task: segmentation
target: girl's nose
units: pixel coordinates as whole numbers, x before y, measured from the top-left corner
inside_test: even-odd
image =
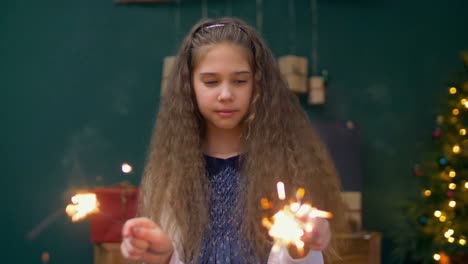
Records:
[[[228,84],[226,84],[221,87],[221,89],[218,98],[219,101],[228,101],[233,99],[233,96],[230,85]]]

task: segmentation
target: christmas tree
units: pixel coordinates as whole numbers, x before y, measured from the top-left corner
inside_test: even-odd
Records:
[[[447,93],[443,100],[443,110],[437,115],[435,127],[432,134],[432,149],[428,152],[424,162],[413,167],[413,174],[420,179],[420,186],[418,198],[407,202],[404,207],[402,227],[396,229],[394,234],[396,245],[395,251],[404,263],[468,263],[468,121],[468,53],[463,51],[462,56],[463,65],[451,82],[447,84]]]

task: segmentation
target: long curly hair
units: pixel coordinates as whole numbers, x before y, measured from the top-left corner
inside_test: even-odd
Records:
[[[247,240],[258,258],[266,259],[273,243],[261,223],[262,217],[280,208],[276,196],[276,182],[283,181],[287,188],[287,192],[292,198],[297,188],[302,187],[307,191],[304,200],[310,201],[319,208],[330,211],[334,214],[331,224],[332,232],[342,232],[345,227],[343,219],[344,210],[340,195],[340,184],[333,164],[327,151],[314,130],[296,95],[289,90],[287,84],[282,78],[273,55],[253,28],[241,20],[235,18],[204,19],[194,26],[181,44],[170,79],[168,89],[162,99],[156,120],[143,177],[140,188],[139,214],[150,218],[162,226],[165,231],[174,235],[175,230],[183,260],[187,263],[196,262],[204,234],[209,227],[209,192],[202,146],[205,130],[205,123],[198,109],[192,83],[192,73],[202,46],[224,43],[232,43],[250,50],[250,64],[254,74],[254,88],[248,112],[242,123],[241,146],[241,174],[246,183],[240,193],[238,210],[242,211],[241,233]],[[266,198],[278,205],[269,211],[262,210],[260,203],[261,198]],[[333,239],[325,254],[329,255],[336,247]]]

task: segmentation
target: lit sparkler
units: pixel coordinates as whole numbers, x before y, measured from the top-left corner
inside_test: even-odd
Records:
[[[96,196],[96,194],[92,193],[80,193],[82,194],[77,194],[72,197],[71,200],[72,203],[67,205],[65,212],[70,216],[73,222],[79,221],[84,219],[88,215],[99,211],[99,205]]]
[[[302,203],[301,201],[304,196],[305,192],[304,188],[299,188],[296,193],[297,202],[292,202],[284,206],[282,210],[279,211],[270,218],[263,218],[262,223],[269,231],[269,235],[274,238],[274,245],[273,250],[279,250],[280,246],[295,245],[301,255],[303,252],[304,243],[301,239],[306,232],[308,233],[312,232],[314,227],[313,220],[318,217],[321,218],[331,218],[333,215],[329,212],[319,210],[307,203]],[[277,189],[279,200],[285,200],[286,196],[283,182],[277,182]],[[265,198],[261,200],[261,204],[264,209],[268,209],[272,207],[271,203]]]

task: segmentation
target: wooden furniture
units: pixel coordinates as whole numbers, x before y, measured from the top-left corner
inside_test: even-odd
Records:
[[[357,233],[351,234],[336,235],[343,240],[344,247],[341,251],[341,258],[342,259],[330,262],[327,262],[327,264],[381,264],[381,246],[382,234],[378,232],[361,232]]]
[[[136,263],[138,262],[126,261],[121,254],[120,249],[120,243],[96,243],[98,244],[94,244],[94,264],[131,264]]]

